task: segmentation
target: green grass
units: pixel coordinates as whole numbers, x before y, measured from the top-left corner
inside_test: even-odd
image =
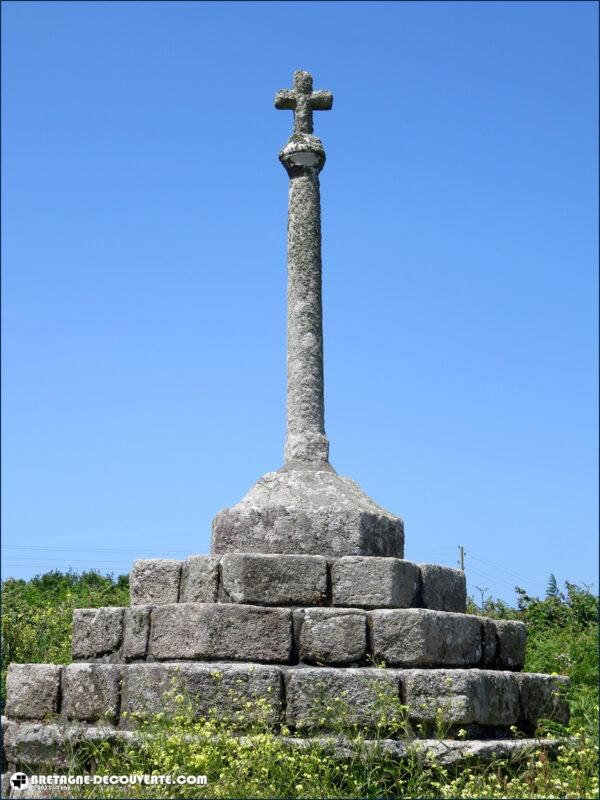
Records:
[[[196,720],[182,697],[180,710],[173,716],[159,715],[145,723],[141,747],[96,745],[84,754],[97,774],[207,774],[210,784],[205,787],[92,787],[72,790],[75,797],[291,797],[324,797],[557,798],[598,797],[598,598],[576,584],[566,584],[564,594],[555,587],[546,599],[531,598],[520,589],[517,609],[498,601],[487,601],[483,613],[471,603],[469,611],[494,617],[520,619],[528,626],[527,671],[567,674],[572,682],[569,694],[572,712],[571,726],[564,730],[552,723],[542,723],[539,733],[567,735],[573,740],[564,744],[555,759],[539,753],[517,762],[498,760],[491,764],[447,768],[417,755],[399,762],[376,750],[367,752],[360,731],[350,728],[339,713],[339,734],[345,733],[352,741],[351,752],[343,760],[322,747],[289,748],[258,714],[246,738],[235,736],[236,724],[212,718]],[[69,663],[70,657],[71,618],[73,607],[129,604],[127,579],[88,573],[80,575],[52,572],[27,582],[10,580],[3,584],[2,655],[2,697],[7,664],[11,661]],[[406,724],[400,707],[396,718],[386,708],[386,724]],[[80,771],[82,764],[72,763],[73,775]]]

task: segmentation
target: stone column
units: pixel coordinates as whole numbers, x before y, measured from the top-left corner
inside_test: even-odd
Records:
[[[328,443],[324,427],[323,349],[321,279],[321,243],[319,175],[325,163],[325,153],[321,142],[313,133],[313,112],[331,109],[334,98],[329,91],[312,91],[312,78],[308,72],[298,71],[294,75],[294,87],[276,93],[275,108],[294,111],[294,133],[278,156],[289,176],[288,261],[288,337],[287,430],[284,467],[261,477],[239,503],[218,513],[213,521],[212,553],[218,555],[230,553],[309,554],[337,558],[344,556],[378,556],[403,558],[403,521],[379,506],[350,479],[338,475],[328,462]]]
[[[324,410],[321,243],[319,174],[325,159],[325,154],[316,137],[296,135],[297,141],[289,143],[279,156],[290,177],[288,231],[287,355],[287,432],[285,448],[285,465],[313,464],[321,467],[328,462],[329,447],[324,428]]]
[[[329,447],[324,428],[323,341],[322,322],[320,196],[318,176],[325,162],[325,152],[321,142],[313,133],[313,111],[331,110],[334,96],[327,90],[313,91],[313,79],[309,72],[299,70],[294,73],[293,89],[279,91],[275,98],[275,108],[294,111],[294,132],[279,157],[290,178],[288,228],[287,415],[287,430],[283,469],[311,466],[315,468],[332,470],[328,461]]]

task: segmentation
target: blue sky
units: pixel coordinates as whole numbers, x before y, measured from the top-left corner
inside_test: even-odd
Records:
[[[334,92],[334,111],[314,115],[329,158],[322,174],[326,422],[334,467],[357,480],[374,499],[405,519],[408,559],[456,565],[458,544],[465,546],[468,584],[513,601],[515,584],[543,594],[548,577],[597,585],[598,9],[595,3],[2,3],[3,575],[26,577],[53,567],[126,572],[135,558],[208,552],[213,514],[238,501],[260,475],[281,466],[285,423],[285,326],[287,177],[276,156],[291,132],[292,114],[272,109],[274,91],[290,86],[294,68],[313,71],[316,86]]]

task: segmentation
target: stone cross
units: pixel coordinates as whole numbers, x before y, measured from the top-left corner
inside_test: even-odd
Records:
[[[295,71],[294,76],[294,88],[290,90],[282,90],[277,93],[275,99],[275,108],[280,109],[294,110],[294,133],[300,133],[313,134],[313,110],[328,110],[332,109],[333,97],[329,91],[319,91],[313,92],[313,80],[310,73],[303,71]]]
[[[287,428],[284,469],[301,467],[329,469],[329,446],[324,427],[321,234],[319,173],[325,163],[325,152],[319,139],[313,135],[312,111],[330,109],[333,101],[332,93],[326,91],[312,92],[312,76],[303,70],[294,73],[294,89],[277,92],[274,106],[279,109],[292,109],[295,113],[294,133],[278,157],[289,174],[288,238],[287,399]]]

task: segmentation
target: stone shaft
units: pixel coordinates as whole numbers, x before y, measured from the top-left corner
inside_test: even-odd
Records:
[[[290,175],[288,231],[288,343],[287,366],[287,435],[285,449],[285,463],[328,462],[328,442],[325,435],[324,422],[321,235],[320,218],[320,192],[317,166],[296,165],[287,169]]]

